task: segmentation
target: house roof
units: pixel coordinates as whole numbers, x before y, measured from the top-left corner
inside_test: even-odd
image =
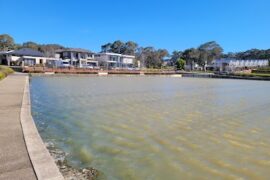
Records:
[[[66,49],[62,49],[56,50],[56,53],[67,52],[71,52],[86,53],[92,53],[94,52],[85,49],[77,48],[68,48]]]
[[[17,56],[29,56],[40,57],[44,57],[44,54],[41,52],[33,49],[27,48],[22,48],[22,49],[11,51],[13,52],[9,52],[6,54],[9,54]]]
[[[3,54],[7,54],[11,52],[13,52],[13,50],[9,50],[11,51],[0,51],[0,55]]]

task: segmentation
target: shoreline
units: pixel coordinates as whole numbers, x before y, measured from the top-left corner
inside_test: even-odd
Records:
[[[99,175],[99,171],[91,167],[83,168],[79,168],[73,167],[69,165],[66,158],[67,154],[59,149],[55,147],[53,143],[47,143],[41,139],[33,118],[31,112],[31,104],[29,83],[29,76],[26,76],[25,84],[22,103],[21,112],[21,123],[23,131],[24,137],[28,152],[30,158],[35,172],[38,179],[91,179],[89,180],[96,179]],[[37,74],[32,74],[39,76],[96,76],[98,75],[76,74],[54,74],[50,75],[41,73]],[[121,74],[121,76],[139,76],[137,75],[125,75]],[[120,75],[108,75],[111,77]],[[202,76],[205,78],[210,78],[208,77]],[[196,75],[191,77],[197,77]],[[163,74],[159,76],[164,76]]]
[[[60,169],[62,169],[62,173],[66,171],[68,171],[70,173],[72,171],[68,166],[67,168],[65,159],[62,159],[59,164],[60,165]],[[52,153],[50,154],[55,154],[56,156],[59,155],[61,159],[61,153],[64,153],[62,152],[58,152],[56,151],[58,150],[53,148],[53,144],[46,146],[48,147],[52,147],[50,152]],[[251,84],[255,83],[256,85],[256,82],[252,82],[250,81]],[[39,89],[34,89],[33,92],[37,92],[35,91]],[[232,83],[237,84],[237,82],[235,81]],[[63,119],[63,117],[60,117],[59,120]],[[38,78],[39,80],[43,80],[42,78]],[[83,169],[85,170],[81,170],[81,171],[85,171],[88,169]],[[55,143],[56,147],[58,144],[59,143]],[[222,86],[217,86],[220,88],[222,88]],[[49,118],[46,120],[50,120],[52,118]],[[64,156],[67,154],[62,154],[62,156]],[[126,78],[127,81],[130,78]],[[35,87],[34,84],[35,83],[33,83],[33,87]],[[46,94],[42,94],[43,96],[47,94],[46,92]],[[67,111],[63,111],[64,114]],[[64,150],[66,148],[60,148]],[[219,82],[222,82],[220,79]],[[86,78],[83,80],[87,80]],[[190,78],[190,80],[194,80],[192,79]],[[56,132],[58,131],[56,128]],[[245,85],[245,82],[241,82],[244,83]],[[68,78],[65,79],[68,80]],[[52,142],[54,142],[53,139]],[[89,169],[90,171],[92,170],[90,169]],[[60,81],[57,83],[58,84]],[[91,88],[91,83],[90,86]],[[72,121],[73,117],[71,120]],[[209,81],[211,81],[210,79]],[[31,81],[33,82],[35,81]],[[212,82],[214,82],[213,80]],[[255,85],[254,87],[256,87]],[[223,92],[222,90],[221,92]],[[227,90],[226,92],[228,92]],[[33,100],[35,100],[34,98]],[[53,105],[52,103],[51,105]],[[47,112],[49,112],[48,110]],[[49,139],[48,137],[47,139]],[[57,159],[56,157],[55,159]],[[70,162],[72,162],[71,160]],[[76,173],[75,171],[74,173]],[[46,117],[46,114],[45,115]],[[76,142],[76,139],[75,140]],[[76,164],[75,165],[76,167]]]
[[[31,108],[30,92],[29,83],[29,76],[25,76],[25,82],[21,107],[20,117],[20,121],[23,133],[23,135],[27,150],[32,166],[37,177],[37,179],[49,179],[62,180],[64,179],[62,175],[56,165],[53,158],[52,157],[48,151],[43,141],[40,136],[35,124],[33,117],[32,119]]]
[[[207,73],[191,73],[187,72],[189,73],[185,73],[165,74],[156,73],[138,74],[110,74],[106,75],[90,74],[70,73],[57,73],[53,74],[39,73],[29,73],[29,76],[42,76],[61,77],[69,77],[73,76],[84,77],[113,77],[117,76],[128,77],[147,77],[156,76],[169,77],[180,78],[178,77],[186,78],[190,78],[188,77],[195,78],[201,78],[220,79],[226,79],[245,80],[249,80],[266,81],[270,81],[270,77],[247,76],[227,75],[222,75]]]
[[[51,143],[46,143],[41,137],[35,124],[35,122],[32,116],[31,109],[31,105],[30,90],[29,85],[30,81],[29,76],[26,76],[25,85],[23,95],[22,105],[21,110],[21,124],[26,145],[27,149],[33,168],[38,179],[52,179],[57,180],[70,179],[68,180],[75,179],[84,179],[91,180],[95,179],[98,175],[98,171],[92,167],[79,169],[69,165],[66,159],[66,153],[57,148]]]
[[[69,164],[66,158],[68,154],[65,152],[56,147],[55,146],[52,142],[45,142],[46,147],[48,150],[50,154],[54,159],[56,164],[64,178],[69,180],[74,179],[89,180],[93,180],[97,178],[99,174],[99,172],[98,170],[91,167],[83,168],[77,168],[70,165]]]

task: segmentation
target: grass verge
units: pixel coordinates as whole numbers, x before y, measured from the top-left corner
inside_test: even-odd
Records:
[[[246,77],[265,77],[270,78],[270,74],[260,73],[235,73],[234,75]]]
[[[0,80],[5,78],[6,77],[10,74],[14,72],[12,69],[6,66],[1,66],[0,64]]]

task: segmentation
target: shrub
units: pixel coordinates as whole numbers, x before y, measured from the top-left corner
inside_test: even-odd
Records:
[[[0,79],[2,79],[6,77],[8,75],[14,72],[12,69],[6,66],[0,66]]]
[[[6,77],[4,73],[2,72],[0,72],[0,80]]]
[[[180,58],[176,61],[176,66],[177,70],[183,70],[185,68],[185,64],[186,64],[185,60],[184,60]]]

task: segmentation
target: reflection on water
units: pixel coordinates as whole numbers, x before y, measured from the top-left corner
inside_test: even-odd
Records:
[[[69,153],[69,161],[72,165],[82,167],[89,166],[94,167],[103,172],[107,179],[171,179],[192,179],[196,178],[205,179],[232,179],[241,178],[266,179],[270,177],[270,96],[269,92],[270,82],[253,81],[159,77],[87,77],[32,77],[31,82],[31,94],[33,115],[43,139],[55,142],[60,148]]]

